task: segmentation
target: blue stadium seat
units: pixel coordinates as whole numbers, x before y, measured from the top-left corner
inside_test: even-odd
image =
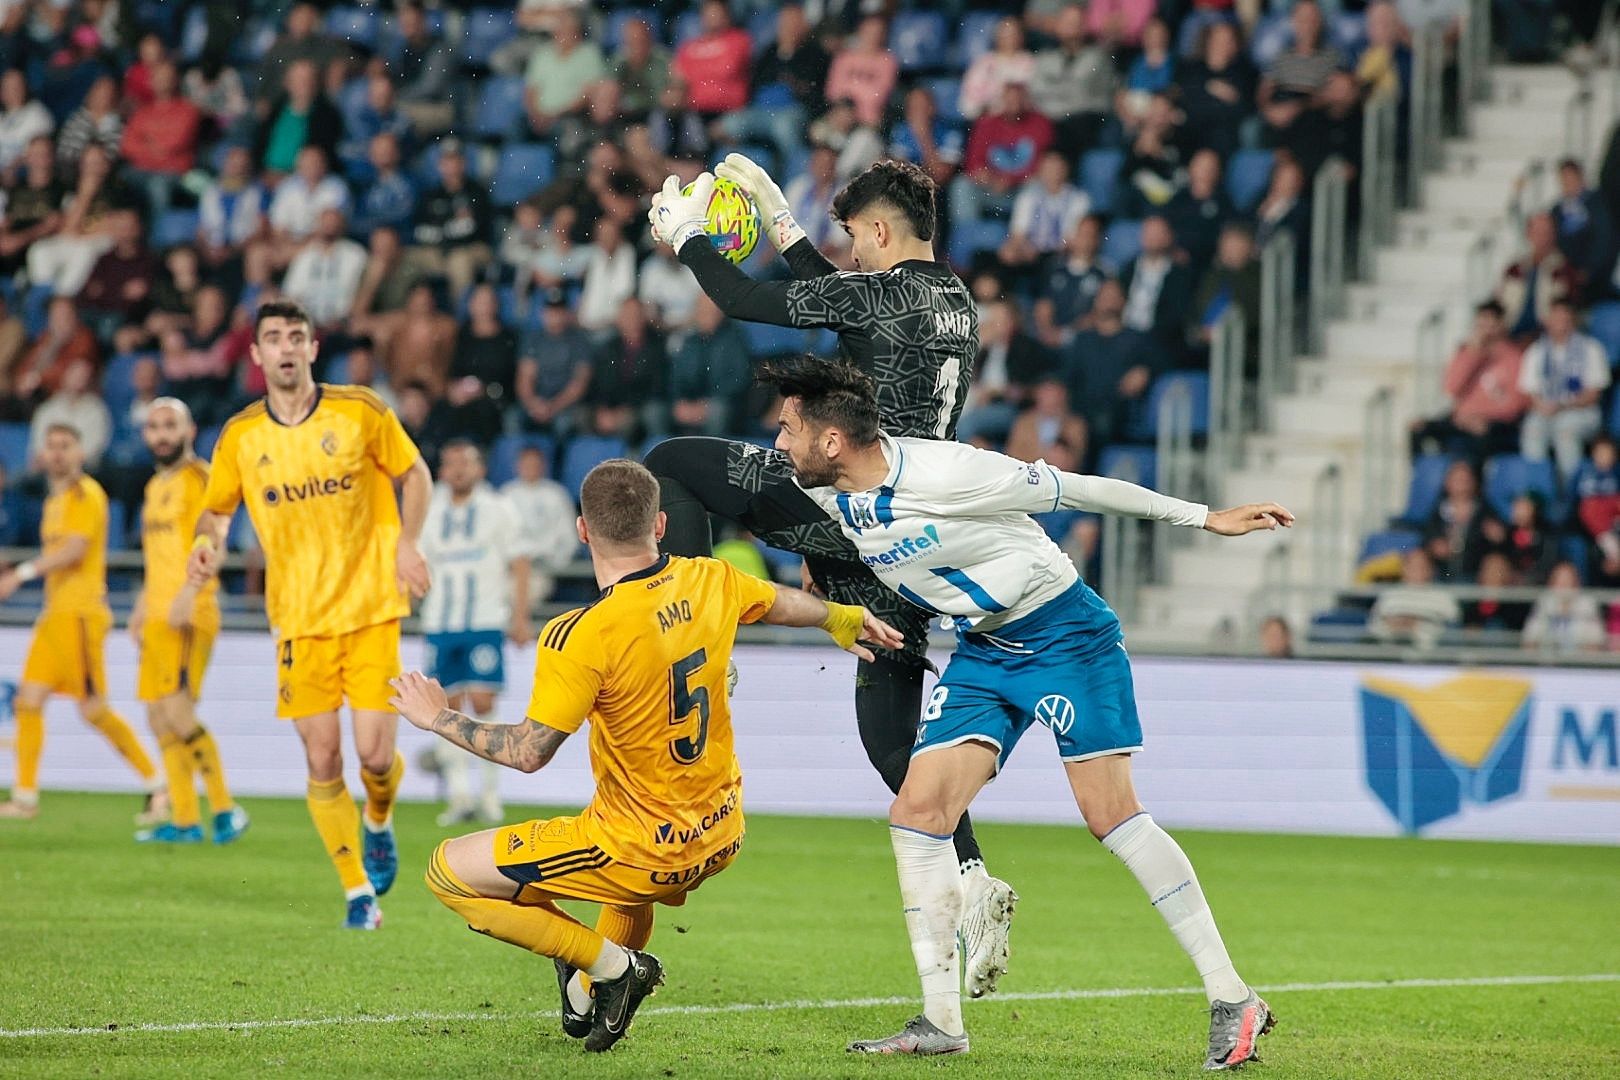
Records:
[[[20,314],[29,339],[37,338],[44,330],[46,322],[48,305],[53,295],[53,288],[48,285],[33,285],[23,297]]]
[[[974,220],[954,223],[949,237],[948,254],[950,264],[963,268],[970,266],[976,253],[996,250],[1006,238],[1007,228],[1005,223],[991,220]]]
[[[755,54],[763,52],[767,47],[775,42],[778,14],[771,6],[754,12],[748,19],[746,27],[752,39]]]
[[[945,16],[937,12],[913,11],[897,14],[891,24],[889,46],[903,71],[940,68],[945,65],[949,32]]]
[[[478,97],[470,125],[471,133],[480,138],[503,140],[517,132],[526,115],[524,98],[526,82],[522,76],[491,76],[480,80]]]
[[[325,356],[320,360],[321,366],[321,381],[328,384],[339,385],[347,385],[351,383],[351,352],[342,352]]]
[[[1608,431],[1620,439],[1620,392],[1613,392],[1610,403],[1610,409],[1608,421]]]
[[[1582,584],[1590,584],[1592,546],[1584,536],[1574,535],[1566,535],[1559,541],[1559,560],[1571,562],[1576,568]]]
[[[671,44],[676,47],[701,35],[702,31],[701,14],[699,10],[687,10],[677,17],[670,29],[671,37]]]
[[[981,55],[992,50],[997,26],[1004,16],[1000,12],[988,11],[973,11],[963,15],[955,44],[956,60],[964,69]]]
[[[1101,255],[1116,268],[1123,268],[1139,254],[1141,247],[1141,222],[1136,220],[1116,220],[1108,225],[1103,237]]]
[[[552,179],[554,162],[552,148],[546,145],[518,143],[504,147],[490,187],[491,199],[499,206],[512,206],[535,194]]]
[[[628,447],[624,440],[616,437],[581,435],[572,440],[563,451],[559,479],[577,500],[585,475],[596,465],[611,458],[626,456]]]
[[[381,16],[375,7],[337,7],[328,11],[325,22],[326,35],[358,45],[369,51],[374,51],[379,40],[381,27]]]
[[[212,425],[198,430],[194,444],[196,453],[203,458],[211,458],[219,437],[222,431],[223,425]]]
[[[523,433],[503,436],[496,441],[490,454],[488,474],[489,481],[499,487],[515,477],[518,458],[522,451],[531,447],[539,448],[546,456],[548,468],[555,465],[555,442],[547,435]]]
[[[1447,454],[1428,454],[1416,457],[1413,461],[1407,504],[1399,520],[1420,527],[1427,522],[1442,494],[1445,473],[1455,459]]]
[[[1483,473],[1483,491],[1487,503],[1505,520],[1509,515],[1513,500],[1525,492],[1537,492],[1542,496],[1550,518],[1553,504],[1558,495],[1558,478],[1553,464],[1548,461],[1532,461],[1514,453],[1495,456],[1487,461]]]
[[[1145,486],[1154,486],[1156,482],[1156,453],[1152,448],[1124,445],[1110,445],[1101,452],[1096,469],[1099,475],[1120,479]]]
[[[1208,27],[1218,22],[1236,22],[1229,12],[1213,11],[1194,11],[1187,14],[1181,23],[1176,44],[1177,55],[1185,60],[1192,60],[1196,55]]]
[[[1587,332],[1602,344],[1607,352],[1611,365],[1620,365],[1620,301],[1608,301],[1593,306],[1587,315]]]
[[[1274,163],[1274,155],[1270,150],[1248,149],[1238,149],[1228,161],[1225,184],[1227,193],[1237,211],[1244,215],[1250,214],[1258,205],[1268,188]]]
[[[120,353],[111,359],[101,378],[101,393],[110,413],[115,417],[125,416],[136,394],[133,384],[133,370],[144,357],[137,353]]]
[[[1205,434],[1208,430],[1210,377],[1205,372],[1173,372],[1158,376],[1150,388],[1145,407],[1127,432],[1129,438],[1139,441],[1151,441],[1157,437],[1163,401],[1174,391],[1185,390],[1191,398],[1191,425],[1193,434]]]
[[[9,480],[13,480],[25,470],[27,465],[29,434],[29,427],[28,423],[0,422],[0,465],[3,465]]]
[[[111,499],[108,506],[108,524],[106,538],[106,548],[110,551],[119,551],[125,548],[128,534],[127,523],[127,508],[121,500]]]
[[[624,27],[631,21],[640,20],[648,25],[655,41],[661,41],[663,33],[663,18],[657,10],[649,8],[623,8],[609,14],[604,30],[603,50],[605,54],[612,55],[618,51],[623,35]]]
[[[1363,563],[1392,553],[1402,554],[1421,545],[1422,535],[1411,529],[1387,529],[1369,534],[1364,541],[1358,562]]]
[[[517,35],[514,5],[503,8],[489,7],[474,8],[468,13],[462,45],[462,57],[467,63],[486,68],[493,53]]]
[[[778,171],[777,153],[773,146],[760,143],[745,143],[734,146],[735,152],[743,154],[764,168],[771,176],[782,175],[789,175],[784,172]]]
[[[929,91],[934,100],[940,119],[954,124],[965,120],[959,108],[962,79],[953,77],[943,77],[926,80],[923,84]]]
[[[792,106],[797,102],[792,90],[786,83],[772,82],[761,86],[755,91],[750,100],[750,105],[757,108],[775,110]]]
[[[1119,176],[1125,157],[1124,152],[1116,148],[1100,148],[1089,151],[1080,159],[1079,184],[1090,199],[1092,211],[1106,215],[1113,213],[1117,196]]]
[[[207,11],[202,5],[194,5],[187,12],[182,25],[179,51],[181,58],[189,63],[199,59],[207,43]]]
[[[1277,56],[1292,44],[1293,35],[1287,12],[1276,12],[1262,18],[1255,27],[1250,43],[1251,58],[1257,69],[1265,70]]]
[[[1330,18],[1327,33],[1328,40],[1343,56],[1352,61],[1359,58],[1367,43],[1367,32],[1364,12],[1341,12]]]
[[[806,349],[807,340],[805,330],[753,322],[740,322],[750,353],[756,357],[798,353]]]
[[[359,119],[360,115],[367,105],[368,95],[367,80],[361,76],[347,80],[339,91],[335,103],[347,126],[356,128],[361,126]]]
[[[190,244],[195,239],[200,218],[199,211],[188,209],[171,209],[162,213],[152,225],[150,241],[152,247],[161,250],[184,244]]]

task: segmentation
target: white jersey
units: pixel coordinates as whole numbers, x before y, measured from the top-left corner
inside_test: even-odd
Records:
[[[510,564],[523,555],[520,519],[508,500],[486,484],[480,484],[462,504],[455,505],[448,490],[441,484],[434,489],[418,545],[431,570],[432,586],[421,606],[421,627],[424,634],[474,630],[503,630],[509,625],[511,613]]]
[[[1164,496],[1124,481],[1062,472],[1040,461],[1033,464],[956,442],[879,436],[890,471],[881,486],[864,492],[844,492],[832,487],[807,489],[807,494],[834,518],[881,582],[918,606],[952,618],[958,629],[988,632],[1027,615],[1069,589],[1079,579],[1074,565],[1028,514],[1068,508],[1150,518],[1202,528],[1209,508]]]

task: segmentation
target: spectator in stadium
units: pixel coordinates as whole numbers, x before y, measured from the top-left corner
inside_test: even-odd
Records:
[[[1063,248],[1065,239],[1090,211],[1090,198],[1070,182],[1068,162],[1060,151],[1049,150],[1042,155],[1035,175],[1023,184],[1014,198],[1008,234],[997,255],[1004,266],[1018,268],[1027,267]]]
[[[112,245],[110,213],[119,204],[128,205],[129,196],[112,175],[112,159],[100,146],[90,145],[83,153],[74,190],[68,198],[61,216],[61,227],[50,235],[37,239],[27,248],[26,261],[28,279],[34,287],[48,286],[58,295],[75,295],[82,289],[99,256]]]
[[[635,297],[637,288],[637,253],[623,237],[623,231],[617,222],[608,217],[597,222],[593,232],[593,241],[586,249],[586,261],[578,303],[578,323],[595,338],[609,337],[615,325],[622,325],[625,300]],[[644,317],[645,313],[638,302],[637,312]]]
[[[837,153],[837,173],[840,179],[846,179],[863,170],[882,156],[884,149],[883,141],[876,128],[861,123],[851,102],[846,99],[832,101],[825,113],[811,124],[808,132],[810,145],[828,146]]]
[[[1257,76],[1243,49],[1237,25],[1222,19],[1208,25],[1203,32],[1198,58],[1179,69],[1180,100],[1189,137],[1198,145],[1212,149],[1224,159],[1239,147],[1243,125],[1254,113]]]
[[[530,584],[533,600],[544,601],[554,594],[557,576],[574,559],[579,547],[575,527],[578,510],[566,487],[551,478],[545,449],[531,444],[518,452],[515,477],[499,489],[518,513],[524,538],[536,572]]]
[[[345,218],[341,210],[327,209],[320,213],[315,232],[289,264],[282,287],[283,292],[305,308],[326,351],[346,351],[347,340],[340,344],[325,340],[343,332],[353,314],[367,259],[367,249],[345,235]]]
[[[1444,389],[1452,404],[1447,417],[1414,422],[1413,454],[1443,452],[1465,455],[1476,462],[1501,453],[1517,452],[1520,425],[1530,402],[1519,386],[1523,349],[1507,336],[1503,308],[1493,299],[1476,306],[1472,332],[1456,349],[1444,375]]]
[[[782,5],[777,12],[774,40],[760,53],[752,72],[752,90],[756,95],[764,88],[775,85],[787,89],[795,108],[776,105],[775,109],[785,122],[794,121],[796,129],[777,128],[778,150],[785,152],[800,141],[796,132],[802,131],[804,119],[821,107],[827,96],[824,91],[832,58],[814,33],[803,4],[794,2]]]
[[[437,468],[440,448],[452,438],[449,426],[450,405],[441,398],[435,399],[426,387],[416,382],[398,383],[398,399],[397,414],[406,432],[417,446],[424,460],[433,468]]]
[[[457,437],[464,438],[486,447],[502,432],[504,409],[513,401],[518,359],[518,342],[516,333],[501,323],[498,295],[493,285],[481,284],[473,289],[468,299],[467,317],[458,330],[453,352],[445,398],[450,407],[449,430]]]
[[[21,546],[25,542],[24,525],[25,510],[23,496],[10,485],[5,464],[0,461],[0,547]]]
[[[1067,390],[1062,380],[1054,374],[1049,374],[1035,383],[1030,394],[1028,407],[1018,414],[1007,436],[1005,451],[1009,456],[1025,461],[1051,460],[1056,452],[1066,453],[1071,461],[1077,463],[1085,459],[1087,452],[1087,434],[1084,420],[1070,411]],[[1074,464],[1067,467],[1072,472]]]
[[[1505,538],[1500,547],[1501,553],[1507,557],[1517,583],[1533,586],[1543,585],[1559,552],[1559,537],[1546,520],[1544,497],[1539,491],[1525,491],[1516,496],[1511,504]]]
[[[0,75],[0,173],[8,173],[23,155],[29,142],[37,136],[53,134],[55,128],[55,121],[48,109],[36,99],[32,98],[24,70],[13,68]]]
[[[670,77],[670,57],[667,50],[656,40],[647,22],[640,18],[631,18],[621,27],[619,47],[611,66],[610,76],[620,87],[622,109],[627,117],[637,120],[645,119],[657,106],[668,85]]]
[[[516,398],[522,412],[520,423],[524,430],[563,438],[572,433],[575,424],[573,411],[586,396],[592,373],[594,356],[589,340],[574,324],[572,309],[561,289],[546,294],[540,327],[525,332],[522,338],[516,380]]]
[[[1577,159],[1567,158],[1560,162],[1558,169],[1560,196],[1550,209],[1557,237],[1557,246],[1569,265],[1600,288],[1614,248],[1612,222],[1599,194],[1587,186],[1582,165]]]
[[[1410,81],[1411,55],[1408,45],[1409,33],[1394,5],[1388,0],[1373,0],[1367,6],[1364,22],[1367,40],[1356,63],[1355,78],[1365,99],[1399,101],[1404,95],[1404,87]]]
[[[1178,258],[1174,234],[1164,216],[1154,215],[1141,222],[1141,252],[1121,270],[1120,284],[1127,298],[1122,319],[1127,327],[1151,335],[1168,358],[1177,358],[1181,350],[1196,283],[1188,266]]]
[[[19,372],[20,362],[29,348],[28,336],[23,321],[12,312],[10,302],[4,293],[0,291],[0,420],[11,421],[26,418],[26,409],[17,408],[18,403],[13,395],[14,381]]]
[[[179,94],[179,72],[173,63],[164,61],[154,66],[152,73],[152,100],[134,110],[123,133],[121,146],[129,180],[144,190],[149,211],[155,215],[166,211],[172,203],[174,191],[181,178],[194,167],[203,118],[196,106]]]
[[[850,245],[849,237],[831,215],[832,201],[840,189],[837,152],[828,146],[812,144],[804,172],[789,181],[784,191],[790,210],[816,248],[837,264],[847,256]]]
[[[1435,565],[1423,548],[1414,548],[1403,556],[1401,585],[1381,591],[1369,614],[1368,628],[1373,637],[1382,642],[1394,644],[1409,644],[1424,650],[1433,648],[1447,629],[1460,623],[1462,613],[1456,598],[1435,584]]]
[[[450,129],[454,119],[454,106],[451,99],[455,88],[456,59],[450,45],[432,33],[424,7],[420,3],[406,2],[399,6],[399,54],[389,60],[389,72],[397,81],[397,99],[400,108],[410,119],[414,133],[423,137],[433,136]]]
[[[1086,6],[1087,30],[1091,36],[1112,46],[1134,47],[1142,42],[1145,29],[1154,17],[1157,0],[1089,0]]]
[[[1537,213],[1530,216],[1525,226],[1528,251],[1505,269],[1496,288],[1495,297],[1503,306],[1510,336],[1526,344],[1540,333],[1553,304],[1574,296],[1578,285],[1577,273],[1557,247],[1557,227],[1551,214]]]
[[[595,350],[587,402],[591,410],[591,433],[637,441],[649,428],[659,432],[665,424],[664,384],[669,365],[665,339],[648,321],[643,304],[632,295],[621,303],[609,336]]]
[[[1126,326],[1122,318],[1126,297],[1118,282],[1108,280],[1100,287],[1094,299],[1090,325],[1072,337],[1061,358],[1061,373],[1069,392],[1070,407],[1086,421],[1092,448],[1098,449],[1122,438],[1130,417],[1143,408],[1154,375],[1170,366],[1157,340]]]
[[[1573,510],[1572,519],[1581,533],[1595,548],[1597,555],[1597,578],[1609,588],[1620,584],[1620,454],[1613,436],[1603,433],[1593,439],[1586,458],[1570,482],[1569,489]]]
[[[417,282],[419,276],[408,264],[399,231],[383,225],[370,232],[367,261],[354,303],[354,329],[357,334],[370,335],[372,323],[379,317],[398,312],[403,308],[410,290]]]
[[[85,147],[93,143],[100,145],[110,156],[118,156],[122,143],[124,120],[118,106],[118,83],[109,75],[102,75],[92,82],[81,104],[64,123],[56,136],[56,157],[62,167],[70,172],[76,169]]]
[[[262,170],[275,174],[291,173],[307,148],[319,149],[327,161],[334,160],[343,137],[343,119],[336,107],[321,94],[317,67],[309,61],[296,61],[287,68],[282,92],[270,103],[264,120],[258,125],[254,140],[254,159]]]
[[[269,200],[268,192],[253,177],[251,156],[246,147],[234,146],[228,149],[222,162],[219,177],[204,188],[199,198],[199,221],[196,242],[202,261],[211,268],[219,268],[239,260],[247,245],[262,238],[267,225],[266,211]]]
[[[59,296],[48,302],[45,329],[21,357],[8,375],[8,393],[17,404],[16,410],[8,409],[16,419],[25,419],[39,401],[60,390],[67,370],[75,363],[84,362],[93,367],[99,363],[100,350],[93,332],[80,319],[77,306],[71,297]]]
[[[1288,146],[1291,130],[1312,107],[1333,73],[1345,66],[1340,54],[1323,40],[1323,16],[1315,0],[1298,0],[1289,13],[1293,40],[1271,62],[1259,84],[1257,98],[1269,146]]]
[[[116,329],[127,321],[139,321],[147,312],[153,284],[158,274],[159,263],[147,246],[139,214],[134,209],[118,209],[109,214],[112,245],[98,258],[79,295],[81,310],[102,340],[109,340]]]
[[[54,425],[68,425],[79,432],[85,457],[85,468],[92,470],[97,467],[111,439],[112,427],[111,415],[96,385],[95,368],[89,360],[79,359],[68,364],[63,371],[59,388],[35,409],[31,422],[28,447],[31,470],[38,472],[38,461],[46,433]]]
[[[1529,605],[1521,601],[1507,600],[1500,595],[1502,591],[1516,587],[1520,582],[1508,557],[1500,552],[1492,551],[1483,558],[1476,583],[1482,591],[1476,598],[1465,601],[1461,606],[1463,630],[1469,631],[1489,642],[1507,633],[1516,633],[1522,629],[1529,613]]]
[[[401,170],[401,149],[398,137],[392,132],[382,131],[371,138],[367,156],[372,175],[365,183],[356,185],[355,215],[353,225],[355,236],[368,236],[377,228],[407,229],[416,213],[416,188]]]
[[[1483,555],[1506,540],[1505,528],[1481,497],[1478,468],[1471,461],[1458,460],[1451,463],[1444,476],[1442,495],[1425,525],[1423,549],[1443,580],[1465,582],[1475,580]]]
[[[584,274],[588,253],[586,248],[575,243],[573,235],[579,213],[573,205],[563,205],[556,209],[547,227],[546,233],[531,265],[532,283],[537,289],[560,290],[564,285],[577,282]]]
[[[204,120],[207,138],[226,138],[238,136],[240,128],[250,111],[251,106],[239,72],[235,66],[226,63],[223,56],[206,51],[197,63],[186,71],[182,81],[183,93],[199,110]]]
[[[905,94],[901,116],[890,130],[889,157],[916,163],[925,170],[940,189],[946,186],[960,165],[965,147],[965,138],[960,127],[948,123],[939,117],[938,108],[932,92],[927,87],[915,86]]]
[[[298,2],[288,9],[283,32],[261,58],[257,72],[258,114],[261,120],[275,115],[269,101],[285,84],[285,79],[293,67],[299,64],[308,64],[312,73],[325,69],[335,60],[346,59],[349,55],[348,46],[324,34],[319,7],[312,3]]]
[[[1175,86],[1174,81],[1175,59],[1172,53],[1169,29],[1162,20],[1154,18],[1147,24],[1143,34],[1142,51],[1131,63],[1117,101],[1116,110],[1122,117],[1129,119],[1142,114],[1154,96],[1173,93]]]
[[[1192,350],[1188,359],[1191,367],[1204,367],[1218,321],[1234,307],[1243,314],[1246,337],[1246,368],[1251,364],[1257,369],[1261,306],[1262,272],[1255,252],[1252,234],[1246,226],[1235,222],[1221,230],[1215,259],[1202,276],[1189,308],[1188,340]]]
[[[707,123],[746,106],[749,98],[749,79],[752,60],[752,40],[746,30],[733,25],[730,10],[724,0],[705,0],[700,7],[700,33],[676,47],[671,70],[686,87],[686,105]]]
[[[970,122],[999,102],[1003,88],[1009,81],[1029,85],[1034,75],[1034,56],[1025,46],[1023,27],[1016,16],[1005,16],[995,26],[992,48],[975,57],[964,74],[958,98],[958,112]]]
[[[659,245],[640,267],[637,294],[648,311],[652,322],[671,338],[672,345],[693,325],[702,291],[694,276],[678,259],[673,249],[667,245]]]
[[[1261,655],[1269,659],[1292,659],[1295,655],[1292,631],[1286,619],[1279,615],[1272,615],[1265,618],[1259,629],[1259,642]]]
[[[1054,142],[1053,122],[1032,107],[1028,87],[1017,83],[1007,84],[996,112],[983,115],[971,127],[962,174],[951,183],[949,194],[952,221],[957,223],[978,220],[987,210],[1000,217],[1010,213],[1017,188],[1034,175],[1041,157]]]
[[[746,339],[740,327],[722,313],[708,296],[701,296],[696,307],[694,326],[671,354],[667,391],[671,404],[671,432],[678,435],[703,435],[720,436],[737,431],[752,382],[752,363]]]
[[[1313,176],[1329,158],[1338,157],[1349,170],[1347,175],[1353,185],[1359,173],[1362,151],[1363,113],[1357,81],[1351,73],[1341,70],[1332,72],[1316,99],[1317,105],[1307,111],[1291,126],[1281,144],[1301,166],[1307,176]],[[1353,186],[1348,206],[1359,206]]]
[[[366,77],[366,94],[364,103],[346,114],[341,156],[344,161],[363,160],[367,158],[377,136],[385,133],[393,136],[401,155],[413,145],[414,140],[411,122],[398,103],[394,84],[384,69],[373,68]]]
[[[272,262],[278,266],[286,266],[314,232],[323,212],[331,209],[347,213],[350,197],[347,185],[329,170],[329,159],[324,151],[314,146],[307,146],[297,153],[295,172],[281,180],[269,205],[267,219],[270,230],[270,251]]]
[[[166,392],[186,402],[198,424],[204,426],[225,422],[235,407],[234,386],[237,358],[231,338],[229,301],[224,290],[208,283],[197,290],[192,307],[190,328],[184,331],[187,348],[187,363],[184,373],[165,374]]]
[[[460,141],[448,138],[442,140],[437,165],[439,183],[423,195],[418,207],[410,258],[415,269],[447,278],[452,296],[461,297],[494,257],[489,241],[492,230],[492,209],[486,189],[468,177],[465,153]]]
[[[1286,232],[1292,235],[1295,246],[1296,287],[1303,293],[1308,284],[1310,261],[1310,215],[1306,195],[1306,180],[1300,165],[1283,156],[1275,162],[1267,192],[1255,212],[1255,245],[1263,251],[1275,235]]]
[[[1603,424],[1599,400],[1611,383],[1610,364],[1601,343],[1576,329],[1576,311],[1570,299],[1554,300],[1547,313],[1545,333],[1526,351],[1521,368],[1519,387],[1531,400],[1521,431],[1521,453],[1532,461],[1547,461],[1550,455],[1556,462],[1561,476],[1567,481],[1579,466],[1585,442],[1598,432]]]
[[[620,92],[618,84],[607,78],[591,84],[586,91],[586,106],[578,113],[561,119],[554,130],[558,156],[565,161],[583,160],[590,148],[603,143],[623,144],[625,124],[620,103]]]
[[[1213,149],[1205,148],[1193,153],[1188,165],[1186,185],[1176,191],[1163,210],[1163,215],[1169,223],[1196,279],[1200,278],[1209,267],[1224,228],[1237,215],[1222,185],[1222,168],[1219,155]]]
[[[899,72],[898,61],[887,46],[887,21],[881,16],[869,15],[862,19],[853,38],[834,56],[828,73],[825,92],[829,100],[851,100],[860,123],[875,128],[881,126],[885,119],[884,113],[897,81]]]
[[[1055,15],[1051,33],[1056,45],[1036,53],[1028,86],[1034,108],[1054,126],[1054,140],[1073,161],[1096,144],[1114,106],[1117,76],[1110,50],[1098,41],[1088,41],[1085,10],[1079,3],[1070,3]]]
[[[151,289],[150,310],[145,319],[145,328],[153,335],[172,327],[183,328],[189,324],[196,294],[203,285],[200,261],[194,248],[186,244],[178,244],[161,253],[162,269]]]
[[[1019,307],[1008,299],[997,299],[981,306],[979,324],[980,346],[974,369],[975,376],[958,424],[957,435],[961,441],[987,447],[996,447],[1005,440],[1018,412],[1030,402],[1036,384],[1053,372],[1055,365],[1052,355],[1035,339],[1023,332]]]
[[[1050,348],[1059,348],[1084,326],[1091,310],[1094,298],[1104,281],[1114,277],[1114,268],[1099,256],[1102,233],[1102,218],[1096,214],[1088,214],[1075,223],[1066,236],[1062,253],[1049,260],[1047,268],[1038,281],[1033,308],[1035,331],[1040,341]]]
[[[1596,600],[1580,591],[1581,582],[1578,568],[1569,561],[1559,561],[1550,571],[1546,589],[1535,601],[1523,626],[1520,643],[1524,649],[1567,655],[1602,650],[1606,638],[1603,619]]]
[[[578,112],[585,107],[587,88],[607,75],[607,66],[596,43],[585,40],[578,13],[565,10],[555,19],[552,40],[535,51],[530,60],[525,76],[526,84],[525,103],[531,129],[538,134],[551,133],[559,119]]]
[[[32,139],[24,153],[20,175],[0,192],[0,274],[10,278],[24,265],[30,245],[55,235],[63,226],[62,206],[68,190],[60,175],[60,168],[55,159],[50,137],[42,135]]]
[[[1182,143],[1181,117],[1168,95],[1152,95],[1133,128],[1127,127],[1130,143],[1120,171],[1124,206],[1128,216],[1139,217],[1162,210],[1186,182],[1186,153]]]
[[[432,287],[424,282],[411,286],[401,310],[369,320],[378,363],[390,385],[398,387],[413,382],[422,386],[432,402],[440,398],[446,382],[457,329],[454,319],[440,310]]]

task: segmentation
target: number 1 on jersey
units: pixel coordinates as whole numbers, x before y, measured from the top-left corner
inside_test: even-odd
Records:
[[[699,727],[696,737],[683,736],[670,740],[670,751],[673,757],[679,764],[692,765],[701,758],[706,747],[710,720],[710,707],[708,689],[702,686],[688,687],[689,678],[706,664],[706,650],[701,648],[672,664],[670,672],[671,686],[671,726],[683,726],[694,708],[699,714]]]

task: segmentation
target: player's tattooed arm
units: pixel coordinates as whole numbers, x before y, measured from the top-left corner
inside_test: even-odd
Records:
[[[431,730],[453,743],[487,760],[528,773],[535,772],[549,763],[567,736],[566,732],[526,719],[516,724],[484,723],[445,707],[433,719]]]

